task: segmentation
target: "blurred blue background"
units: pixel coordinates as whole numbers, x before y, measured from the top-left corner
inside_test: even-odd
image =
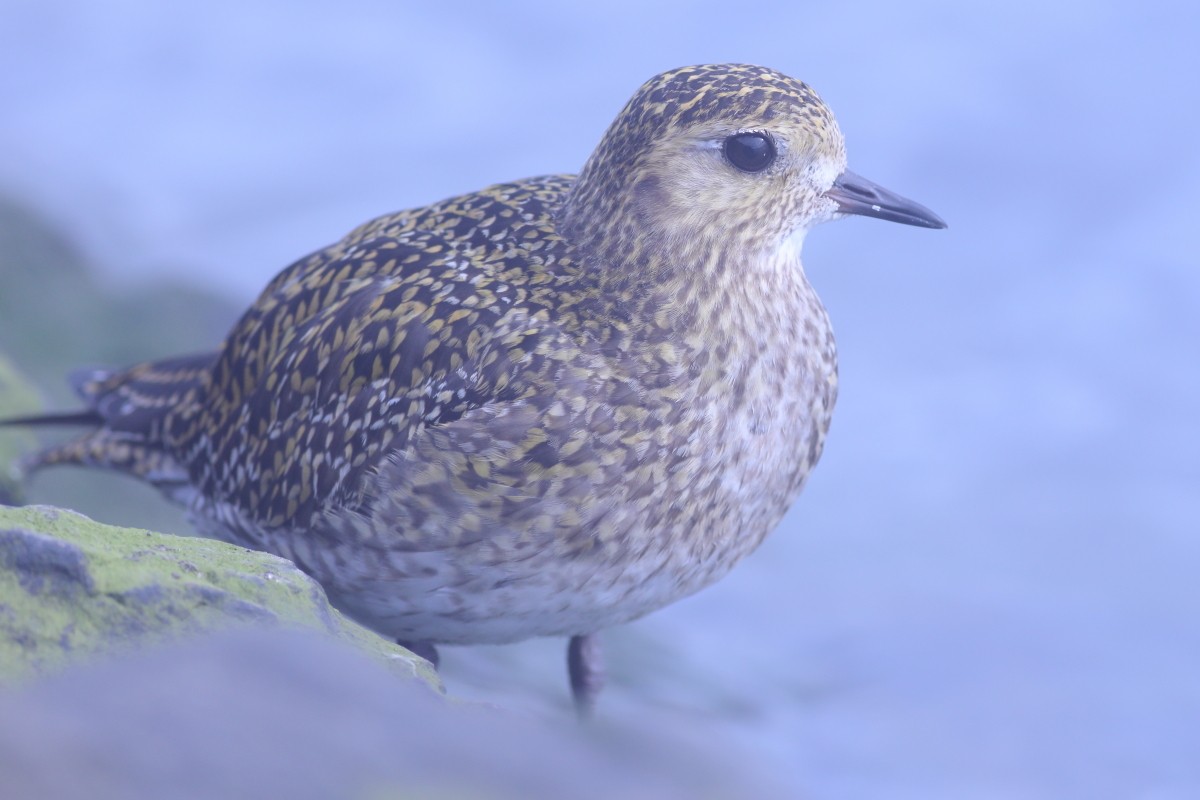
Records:
[[[781,528],[722,584],[607,636],[613,678],[602,708],[614,725],[652,719],[728,743],[752,767],[813,798],[1200,797],[1200,224],[1200,5],[1182,2],[830,3],[591,3],[209,2],[185,6],[144,1],[6,0],[0,12],[0,195],[19,200],[64,230],[119,292],[166,275],[223,293],[243,306],[279,268],[373,216],[517,177],[577,170],[627,97],[650,75],[685,63],[761,62],[811,83],[835,111],[847,139],[852,169],[936,210],[951,226],[937,233],[856,218],[821,228],[806,240],[805,267],[829,308],[841,346],[841,400],[823,461]],[[451,692],[527,708],[565,708],[561,641],[447,651],[445,672]]]

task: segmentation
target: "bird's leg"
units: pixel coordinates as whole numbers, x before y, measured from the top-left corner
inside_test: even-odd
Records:
[[[434,643],[423,641],[409,641],[397,640],[397,644],[430,662],[436,672],[439,665],[439,655]]]
[[[572,636],[569,641],[567,656],[570,684],[576,710],[581,719],[588,719],[593,712],[596,700],[605,683],[605,674],[602,651],[598,634],[592,634]]]

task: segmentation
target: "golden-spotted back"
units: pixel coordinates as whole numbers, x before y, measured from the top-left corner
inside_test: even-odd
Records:
[[[545,206],[565,193],[566,181],[502,186],[417,211],[381,218],[279,275],[234,328],[196,402],[172,416],[168,435],[174,449],[182,453],[205,497],[234,505],[248,518],[267,527],[305,525],[325,506],[357,503],[362,478],[389,450],[402,449],[416,430],[454,420],[472,407],[513,398],[518,388],[511,359],[529,333],[504,328],[515,307],[527,314],[542,259],[549,251],[539,239],[554,236]]]

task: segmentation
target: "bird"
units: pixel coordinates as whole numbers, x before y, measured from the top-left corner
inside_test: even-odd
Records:
[[[822,453],[837,394],[837,349],[828,317],[800,262],[805,233],[821,222],[856,214],[926,228],[946,227],[935,213],[848,170],[843,137],[830,110],[810,86],[773,69],[749,64],[709,64],[672,69],[648,80],[623,107],[577,175],[557,174],[510,182],[371,220],[276,275],[215,350],[114,369],[85,369],[70,376],[83,410],[6,420],[7,424],[87,426],[86,432],[27,457],[28,471],[61,465],[98,467],[148,482],[186,510],[198,533],[286,557],[319,582],[336,608],[437,664],[437,646],[512,642],[538,636],[567,637],[570,694],[581,717],[591,715],[605,678],[598,634],[710,586],[758,546],[790,507]]]

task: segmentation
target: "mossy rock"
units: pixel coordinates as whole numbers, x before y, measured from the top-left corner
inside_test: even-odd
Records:
[[[427,662],[346,618],[329,604],[321,587],[287,560],[210,539],[174,536],[101,524],[73,512],[40,506],[17,508],[0,506],[0,681],[18,681],[96,657],[201,632],[236,626],[264,625],[314,629],[356,646],[407,676],[423,680],[440,691],[440,681]]]
[[[20,477],[16,469],[16,461],[22,454],[36,447],[36,441],[32,433],[25,429],[0,427],[0,503],[17,503],[21,497]],[[34,413],[41,409],[41,404],[37,393],[31,385],[20,376],[10,362],[0,353],[0,419]]]

